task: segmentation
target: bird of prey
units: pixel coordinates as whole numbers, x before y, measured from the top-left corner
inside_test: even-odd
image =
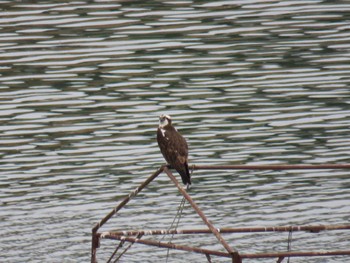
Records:
[[[157,141],[161,152],[165,159],[168,164],[178,172],[181,176],[183,184],[185,184],[188,188],[191,184],[191,180],[188,165],[188,147],[187,143],[185,139],[176,129],[172,124],[171,116],[167,115],[161,115],[159,118],[159,126],[157,132]]]

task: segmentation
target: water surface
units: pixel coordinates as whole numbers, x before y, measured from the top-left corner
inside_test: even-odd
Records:
[[[190,162],[197,164],[318,164],[349,162],[350,84],[349,25],[350,4],[345,1],[311,1],[127,1],[38,1],[31,3],[4,1],[0,4],[0,137],[1,255],[4,262],[86,262],[90,261],[91,227],[127,194],[142,182],[164,162],[154,139],[160,113],[172,114],[176,126],[188,140],[190,147]],[[347,171],[194,171],[191,195],[216,227],[271,226],[275,225],[344,224],[349,223],[350,180]],[[105,230],[142,228],[146,229],[169,228],[182,197],[163,173],[123,211],[106,226]],[[288,233],[278,234],[240,234],[224,235],[228,242],[244,253],[286,250]],[[348,234],[337,231],[317,234],[293,233],[292,250],[349,249]],[[167,251],[135,245],[125,257],[125,262],[154,261],[164,263]],[[210,249],[222,249],[213,236],[192,236],[184,241],[176,236],[174,242],[194,243]],[[201,223],[187,204],[179,228],[203,227]],[[173,251],[170,255],[172,262],[204,262],[201,255]],[[111,255],[115,243],[104,239],[98,253],[101,263]],[[306,259],[309,262],[348,262],[346,257]],[[250,262],[271,262],[270,259]],[[296,258],[292,262],[305,262]]]

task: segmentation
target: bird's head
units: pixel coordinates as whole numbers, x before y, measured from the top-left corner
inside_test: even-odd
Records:
[[[160,114],[159,121],[159,127],[162,128],[163,128],[168,125],[171,125],[171,117],[168,115],[162,114],[161,116]]]

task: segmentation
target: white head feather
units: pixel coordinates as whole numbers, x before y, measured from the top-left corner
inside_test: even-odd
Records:
[[[168,115],[162,114],[161,116],[160,114],[159,121],[159,126],[160,128],[164,128],[167,125],[171,123],[171,117]]]

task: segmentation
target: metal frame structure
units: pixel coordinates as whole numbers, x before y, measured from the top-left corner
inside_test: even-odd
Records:
[[[91,263],[97,263],[97,250],[100,245],[100,239],[104,238],[108,239],[119,240],[122,242],[130,242],[129,247],[135,243],[164,248],[180,250],[196,253],[204,254],[210,263],[210,255],[214,256],[230,258],[233,263],[242,263],[243,259],[262,258],[278,258],[277,262],[282,262],[284,258],[291,257],[333,256],[350,256],[350,250],[324,251],[307,251],[293,252],[289,251],[283,252],[248,254],[242,254],[236,249],[225,241],[222,234],[227,233],[273,232],[280,232],[285,231],[289,232],[304,231],[315,233],[322,231],[341,230],[350,230],[350,225],[328,225],[306,226],[287,226],[265,227],[227,228],[216,228],[208,219],[203,212],[187,192],[180,184],[167,166],[162,166],[150,176],[150,177],[127,196],[111,211],[93,227],[92,232]],[[98,232],[99,228],[103,226],[108,220],[116,214],[134,197],[156,178],[162,172],[166,173],[169,178],[175,185],[183,196],[189,203],[209,229],[168,230],[129,231],[118,231]],[[185,235],[192,234],[213,234],[226,251],[226,252],[204,249],[197,247],[176,244],[169,242],[164,242],[141,239],[143,235],[166,235],[168,234],[174,235],[179,234]],[[332,169],[350,169],[350,164],[326,164],[322,165],[226,165],[222,166],[212,165],[193,165],[191,170],[289,170]],[[121,244],[121,242],[108,261],[111,262]]]

